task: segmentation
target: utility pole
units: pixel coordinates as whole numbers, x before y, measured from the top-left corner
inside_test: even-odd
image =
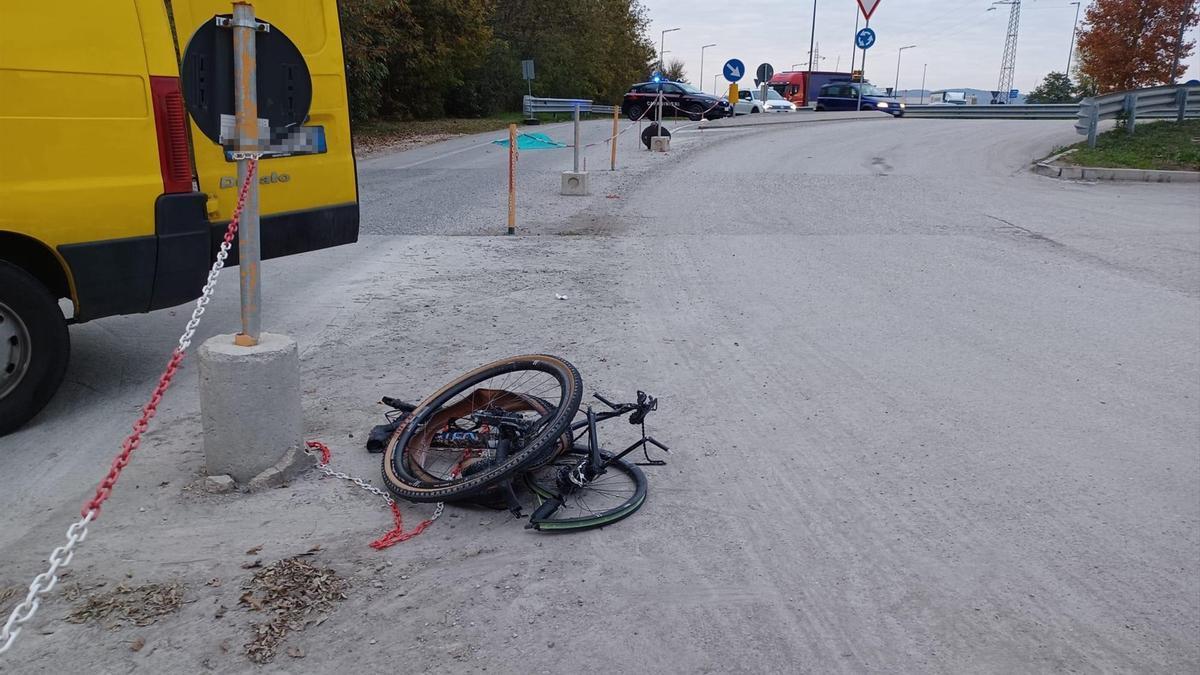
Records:
[[[1018,41],[1021,0],[999,0],[992,5],[1010,5],[1010,13],[1004,50],[1001,65],[998,85],[997,102],[1007,103],[1008,94],[1012,87],[1015,70],[1016,50]]]
[[[924,105],[925,88],[927,68],[927,62],[923,67],[923,74],[922,76],[920,104]]]
[[[810,41],[809,60],[808,71],[811,73],[813,69],[815,36],[815,25],[817,9],[817,0],[813,0],[813,5],[812,22],[810,34]]]
[[[1068,80],[1071,78],[1070,71],[1077,31],[1077,27],[1081,2],[1076,1],[1069,3],[1076,7],[1075,20],[1072,33],[1070,47],[1066,69],[1066,73]]]
[[[698,78],[698,85],[702,90],[703,84],[704,56],[704,50],[708,48],[713,46],[717,46],[715,42],[710,44],[704,45],[701,48],[700,70]]]

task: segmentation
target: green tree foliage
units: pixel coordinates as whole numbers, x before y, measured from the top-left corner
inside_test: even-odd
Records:
[[[688,82],[685,71],[685,63],[680,59],[672,59],[666,63],[663,72],[664,77],[671,81],[684,82]]]
[[[533,91],[538,96],[588,98],[604,102],[618,102],[630,84],[647,78],[654,48],[644,35],[648,17],[638,0],[583,0],[571,4],[560,0],[342,0],[340,4],[352,113],[357,120],[381,116],[407,117],[484,116],[500,110],[517,110],[527,86],[520,76],[520,60],[531,58],[537,63]]]
[[[1026,103],[1041,104],[1074,103],[1080,99],[1075,92],[1075,88],[1066,73],[1056,72],[1050,72],[1040,84],[1027,94]]]

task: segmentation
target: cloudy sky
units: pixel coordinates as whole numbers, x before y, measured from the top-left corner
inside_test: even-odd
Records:
[[[878,42],[867,52],[867,78],[879,86],[892,86],[896,80],[897,48],[912,44],[917,47],[904,51],[900,65],[899,88],[919,88],[923,69],[927,63],[926,89],[969,87],[988,90],[996,88],[1009,11],[1006,5],[987,12],[993,0],[882,0],[871,21]],[[715,76],[727,58],[740,58],[752,73],[742,84],[752,84],[753,72],[759,63],[770,62],[776,71],[806,68],[813,6],[811,0],[642,0],[649,10],[652,21],[648,32],[657,44],[661,30],[678,27],[682,30],[666,34],[666,59],[682,58],[690,81],[712,92]],[[1014,84],[1023,94],[1040,82],[1047,72],[1065,70],[1076,9],[1066,0],[1023,0]],[[820,45],[819,69],[849,71],[855,23],[858,12],[856,0],[817,0],[816,40]],[[1193,55],[1188,61],[1189,71],[1184,78],[1200,78],[1200,57]],[[705,51],[701,82],[701,45],[718,43]]]

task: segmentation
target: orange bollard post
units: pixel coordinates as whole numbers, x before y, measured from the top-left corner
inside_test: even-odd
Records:
[[[511,235],[515,234],[516,217],[516,184],[515,180],[517,157],[517,128],[516,124],[509,124],[509,160],[508,183],[508,207],[507,234]]]
[[[619,106],[614,106],[613,117],[613,126],[612,137],[610,142],[611,148],[611,161],[610,170],[615,172],[616,164],[618,126]]]

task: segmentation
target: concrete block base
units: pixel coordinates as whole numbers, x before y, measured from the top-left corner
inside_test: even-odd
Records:
[[[666,136],[653,136],[650,140],[651,143],[650,148],[652,152],[668,152],[670,144],[670,137]]]
[[[234,335],[217,335],[206,341],[198,351],[201,412],[207,473],[211,476],[227,475],[239,484],[254,489],[282,484],[310,463],[303,451],[298,349],[295,341],[284,335],[263,333],[259,345],[244,347],[234,345]]]
[[[561,186],[561,195],[581,196],[590,194],[588,175],[586,171],[577,172],[573,171],[565,171],[562,173]]]

